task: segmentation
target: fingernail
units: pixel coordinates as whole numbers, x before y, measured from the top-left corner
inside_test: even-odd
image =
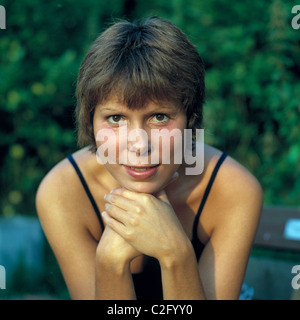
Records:
[[[112,189],[110,192],[110,193],[114,193],[119,194],[121,193],[122,189],[118,188],[114,188],[116,189]]]

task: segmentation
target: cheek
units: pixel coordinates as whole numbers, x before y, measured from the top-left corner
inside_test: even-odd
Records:
[[[102,164],[106,164],[127,163],[127,148],[128,144],[127,139],[128,139],[127,134],[127,128],[125,127],[112,128],[108,125],[104,124],[105,125],[99,125],[95,128],[99,130],[95,133],[97,149],[97,154]]]
[[[108,126],[100,123],[96,123],[98,124],[94,126],[94,134],[96,142],[97,150],[97,160],[102,164],[115,164],[116,162],[117,152],[118,148],[118,135],[115,131],[115,130]]]
[[[169,128],[160,132],[159,147],[160,150],[168,150],[170,149],[171,151],[178,148],[178,146],[181,146],[183,140],[182,137],[182,131],[179,129],[175,127],[173,128]]]
[[[151,136],[151,140],[152,150],[151,155],[152,159],[160,159],[159,162],[166,164],[175,164],[173,163],[182,164],[183,146],[184,143],[183,138],[183,132],[184,127],[181,127],[176,124],[171,124],[158,131],[154,131]]]
[[[103,144],[108,138],[111,143],[113,143],[115,141],[117,141],[118,133],[115,129],[108,125],[103,121],[94,124],[94,135],[96,140],[97,146],[99,146]],[[103,137],[105,137],[105,141],[103,141]]]

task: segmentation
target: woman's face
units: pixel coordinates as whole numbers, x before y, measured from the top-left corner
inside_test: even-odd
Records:
[[[143,108],[139,110],[131,110],[116,99],[110,99],[104,103],[96,106],[93,121],[94,135],[96,140],[97,150],[97,160],[101,162],[118,183],[123,187],[133,191],[153,194],[164,188],[174,174],[178,169],[183,160],[183,133],[187,124],[187,120],[185,112],[171,103],[161,102],[158,103],[150,102]]]

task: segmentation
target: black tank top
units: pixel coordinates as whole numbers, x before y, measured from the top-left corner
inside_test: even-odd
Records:
[[[136,294],[138,300],[163,300],[163,295],[160,266],[156,258],[146,257],[146,262],[142,272],[140,273],[132,274],[132,276]],[[197,261],[198,261],[204,248],[204,244],[198,239],[197,232],[199,220],[200,216],[209,194],[216,176],[220,167],[227,155],[226,153],[222,153],[211,175],[210,179],[206,188],[198,210],[194,220],[192,238],[191,243],[192,243]],[[90,201],[99,220],[102,230],[104,230],[104,224],[99,209],[79,168],[72,155],[68,155],[68,159],[74,168]]]

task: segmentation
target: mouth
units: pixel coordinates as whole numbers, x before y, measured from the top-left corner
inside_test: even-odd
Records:
[[[137,179],[146,179],[151,177],[157,172],[159,165],[151,166],[127,166],[123,165],[127,173],[128,174],[132,177],[136,178]]]
[[[151,169],[158,166],[159,165],[154,165],[156,166],[146,166],[148,167],[144,166],[146,167],[140,166],[137,167],[133,166],[128,166],[128,168],[129,168],[136,171],[145,171],[149,169]]]

